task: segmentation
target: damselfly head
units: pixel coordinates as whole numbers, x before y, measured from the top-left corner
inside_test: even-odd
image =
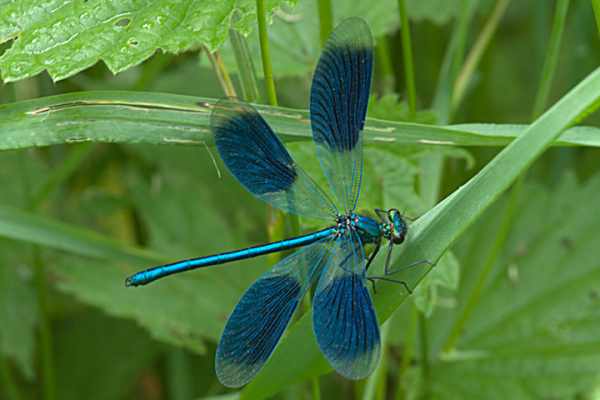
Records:
[[[405,239],[408,227],[405,221],[400,212],[396,209],[388,209],[387,214],[390,226],[390,239],[394,244],[398,244],[402,243]]]

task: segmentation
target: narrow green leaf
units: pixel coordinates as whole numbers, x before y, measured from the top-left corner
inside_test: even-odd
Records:
[[[199,145],[204,146],[212,144],[209,118],[211,106],[218,100],[177,95],[154,93],[111,91],[81,92],[35,99],[0,106],[0,150],[4,150],[81,142],[135,143]],[[421,144],[457,146],[504,146],[527,129],[525,125],[469,124],[438,126],[404,122],[396,122],[368,119],[365,129],[365,139],[366,143],[397,144]],[[257,105],[257,109],[284,141],[311,140],[308,111]],[[568,130],[557,140],[556,145],[575,145],[600,146],[600,129],[593,127],[576,127]]]
[[[554,19],[545,59],[541,74],[539,88],[534,102],[532,114],[534,118],[540,115],[546,106],[557,66],[560,52],[561,41],[564,31],[567,14],[569,7],[570,0],[557,0],[556,5]]]
[[[435,94],[432,105],[432,108],[437,112],[440,122],[445,124],[450,122],[452,114],[451,102],[453,95],[455,81],[459,72],[459,69],[463,63],[464,54],[466,46],[468,30],[477,7],[479,0],[462,0],[460,3],[462,7],[460,14],[455,24],[452,36],[447,48],[438,78]]]
[[[242,98],[248,102],[258,102],[260,96],[259,93],[255,67],[248,46],[247,39],[237,31],[232,28],[229,33],[229,38],[232,48],[240,78],[242,91]]]
[[[468,84],[481,60],[482,57],[489,45],[496,31],[500,21],[505,12],[510,0],[499,0],[496,4],[493,11],[469,53],[461,69],[456,78],[453,90],[451,103],[452,110],[458,108],[467,89]]]
[[[117,261],[125,263],[130,262],[139,264],[158,263],[166,259],[150,251],[126,245],[107,238],[90,230],[73,226],[11,207],[0,205],[0,236],[36,244],[56,249],[67,251],[74,254]]]

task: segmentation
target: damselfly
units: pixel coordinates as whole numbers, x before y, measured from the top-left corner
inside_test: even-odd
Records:
[[[376,210],[377,218],[355,213],[360,191],[363,169],[362,134],[370,91],[373,59],[373,41],[370,29],[364,20],[352,17],[338,25],[326,43],[313,77],[310,98],[310,118],[317,155],[336,202],[332,201],[295,162],[266,122],[252,106],[233,100],[223,100],[214,105],[211,115],[211,125],[217,149],[229,170],[248,191],[273,206],[290,213],[333,221],[332,225],[324,229],[289,239],[225,253],[181,261],[139,272],[127,279],[127,286],[138,286],[175,273],[296,248],[303,247],[279,262],[263,275],[246,291],[228,319],[216,352],[216,372],[223,385],[238,387],[249,382],[268,359],[289,323],[294,312],[311,285],[317,283],[312,303],[314,332],[321,350],[331,365],[342,375],[351,379],[365,378],[375,369],[380,353],[380,334],[376,316],[367,286],[367,270],[385,239],[388,243],[386,261],[386,275],[393,245],[403,243],[408,227],[398,210]],[[364,245],[375,246],[367,260]]]

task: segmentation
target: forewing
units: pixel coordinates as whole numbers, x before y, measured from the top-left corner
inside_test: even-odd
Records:
[[[310,116],[313,135],[321,165],[339,204],[343,207],[346,214],[355,209],[359,194],[363,168],[362,135],[370,91],[373,59],[373,41],[370,29],[366,22],[360,18],[354,17],[345,20],[336,27],[325,45],[314,74],[311,90],[310,105]]]
[[[216,352],[215,368],[218,378],[223,385],[230,387],[240,387],[249,382],[261,368],[270,356],[286,328],[298,304],[322,268],[331,247],[332,239],[323,239],[322,241],[312,244],[299,250],[277,263],[271,270],[264,274],[246,291],[230,316],[226,325]]]
[[[211,125],[217,148],[224,162],[230,171],[248,191],[275,207],[290,213],[324,219],[336,216],[337,211],[334,205],[314,182],[293,160],[283,145],[273,132],[266,122],[252,106],[235,100],[221,100],[215,105],[211,114]]]
[[[348,232],[339,238],[333,246],[332,257],[322,273],[313,300],[313,329],[321,350],[329,362],[337,372],[349,379],[362,379],[372,373],[376,366],[380,355],[380,335],[376,316],[366,284],[365,258],[363,248],[355,232]]]

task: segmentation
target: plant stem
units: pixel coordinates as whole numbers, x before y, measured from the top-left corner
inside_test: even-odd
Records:
[[[464,96],[466,88],[474,72],[497,29],[499,23],[506,10],[510,0],[498,0],[491,15],[468,55],[455,83],[453,92],[452,105],[453,111],[458,108]]]
[[[446,51],[440,72],[432,107],[438,115],[438,124],[448,124],[452,118],[451,102],[453,89],[453,84],[463,61],[467,38],[468,29],[476,8],[478,0],[462,0],[461,13],[452,34],[452,37]]]
[[[548,100],[551,86],[558,62],[558,58],[562,35],[563,33],[570,0],[557,0],[556,5],[551,35],[542,70],[541,78],[532,113],[532,119],[534,119],[544,111]]]
[[[242,86],[242,98],[247,102],[255,102],[259,101],[260,97],[258,88],[258,84],[255,67],[249,50],[246,38],[237,31],[233,29],[230,29],[229,34],[229,38],[232,45],[234,55],[236,60],[239,76]]]
[[[217,77],[225,95],[231,98],[236,98],[237,96],[236,92],[227,69],[226,69],[219,51],[218,50],[212,53],[205,47],[205,52],[210,61],[214,71]]]
[[[266,22],[266,13],[264,0],[256,0],[257,8],[257,14],[261,55],[265,82],[268,101],[270,105],[277,106],[278,104],[272,70]]]
[[[332,5],[331,0],[318,0],[319,27],[320,31],[320,43],[322,48],[324,46],[330,34],[333,29],[333,16]]]
[[[377,41],[377,45],[375,49],[377,58],[377,64],[380,70],[380,75],[381,92],[384,94],[393,93],[394,91],[395,79],[393,65],[390,55],[389,44],[386,37],[382,36]]]
[[[401,23],[401,29],[402,45],[404,65],[405,80],[406,90],[407,90],[408,104],[411,117],[414,117],[416,113],[416,91],[414,73],[413,53],[412,49],[410,27],[408,16],[406,11],[405,0],[398,0],[398,5]]]

